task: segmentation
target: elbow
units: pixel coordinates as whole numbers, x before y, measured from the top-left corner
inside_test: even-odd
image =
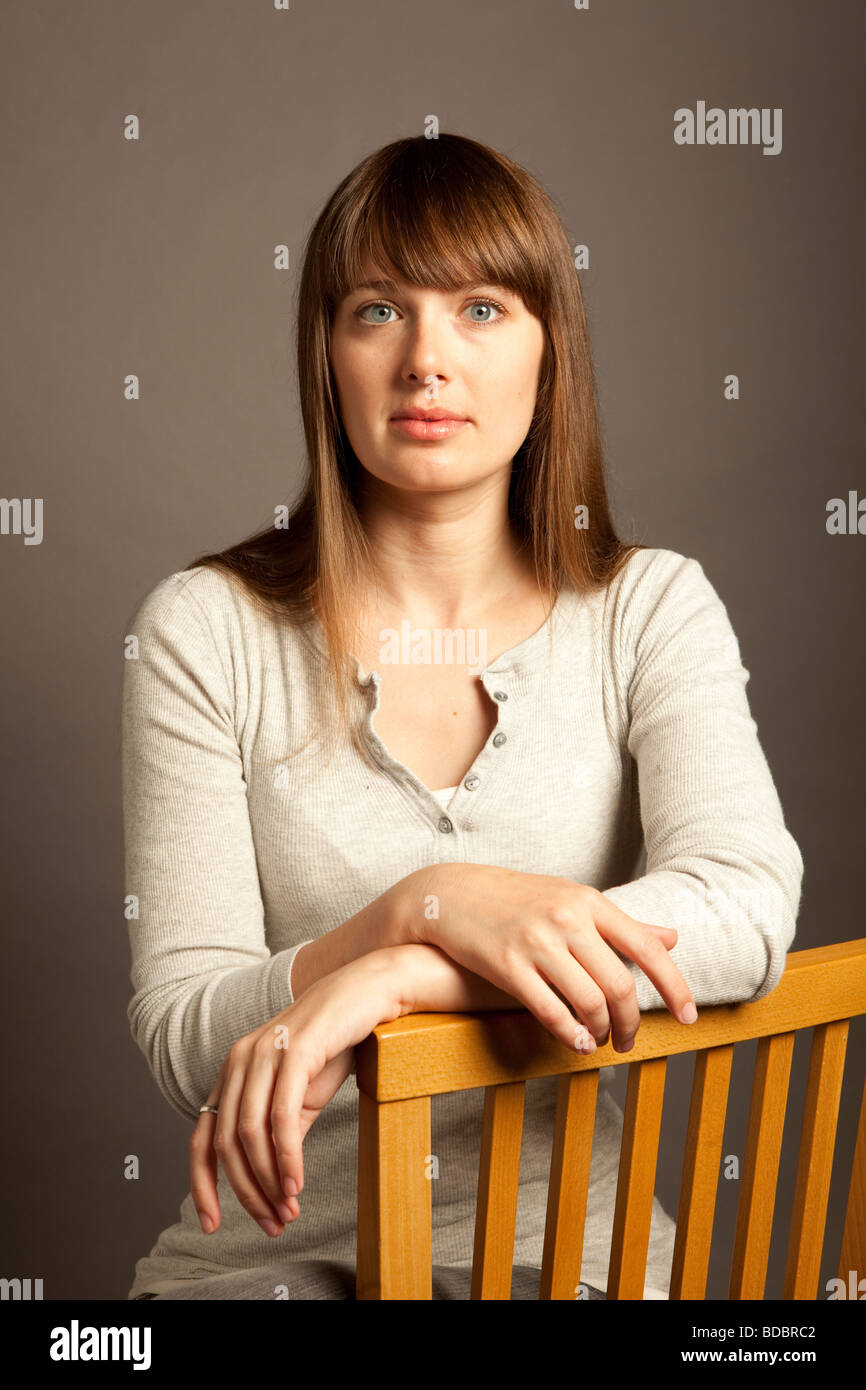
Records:
[[[176,1057],[176,1041],[179,1031],[173,1027],[173,1010],[169,1007],[158,1011],[152,1008],[148,1009],[137,995],[129,1004],[128,1015],[132,1037],[147,1061],[151,1073],[162,1095],[176,1113],[194,1122],[198,1120],[199,1107],[205,1097],[199,1098],[184,1068]]]
[[[744,846],[684,867],[686,877],[681,880],[674,923],[681,937],[671,956],[686,976],[697,1005],[756,1002],[778,986],[786,966],[787,954],[795,938],[801,895],[804,862],[796,843],[786,830],[774,840],[773,847],[757,856]]]
[[[799,845],[786,830],[778,859],[761,877],[762,909],[751,926],[761,940],[764,952],[765,968],[755,990],[749,997],[749,1002],[763,998],[777,987],[785,971],[787,955],[795,939],[802,896],[804,865]]]

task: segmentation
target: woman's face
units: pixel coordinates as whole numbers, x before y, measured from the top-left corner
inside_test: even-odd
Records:
[[[408,490],[448,490],[475,483],[510,468],[511,461],[526,436],[533,416],[545,340],[544,326],[515,293],[493,284],[473,284],[456,292],[416,288],[367,262],[360,284],[337,307],[332,328],[331,359],[343,422],[352,447],[365,470],[386,484]],[[452,417],[440,423],[394,418],[411,411]]]

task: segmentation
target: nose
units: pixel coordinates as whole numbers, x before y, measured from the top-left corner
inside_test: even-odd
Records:
[[[404,338],[404,346],[401,375],[404,380],[414,385],[424,383],[435,392],[439,385],[448,380],[451,371],[447,341],[447,314],[432,307],[408,320]]]

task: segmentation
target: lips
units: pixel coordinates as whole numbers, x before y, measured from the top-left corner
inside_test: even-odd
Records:
[[[432,441],[452,436],[469,423],[466,419],[452,414],[446,409],[438,407],[429,410],[419,409],[409,409],[395,413],[391,418],[390,423],[393,428],[405,436],[422,441]]]
[[[436,407],[428,409],[420,407],[416,408],[408,408],[395,412],[391,419],[414,418],[428,420],[455,419],[465,419],[465,417],[460,417],[446,408]]]
[[[436,441],[455,434],[467,426],[469,422],[465,419],[440,414],[435,417],[413,415],[403,415],[390,418],[390,427],[407,437],[420,441]]]

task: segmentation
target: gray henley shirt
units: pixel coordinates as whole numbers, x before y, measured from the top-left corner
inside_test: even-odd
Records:
[[[375,719],[384,670],[367,673],[355,657],[358,725],[376,766],[370,768],[345,735],[329,761],[317,741],[301,751],[315,720],[314,692],[325,671],[325,636],[317,619],[301,627],[262,614],[236,580],[207,566],[169,575],[146,596],[128,628],[139,649],[125,662],[122,719],[126,891],[139,906],[128,922],[132,961],[131,1029],[167,1102],[193,1122],[233,1042],[292,1004],[291,967],[298,948],[340,924],[413,870],[439,861],[465,861],[565,877],[594,886],[636,919],[675,926],[680,937],[671,954],[700,1006],[760,998],[778,984],[795,931],[803,871],[747,702],[745,670],[726,609],[698,562],[668,549],[636,551],[606,589],[589,597],[564,589],[546,625],[486,666],[479,678],[496,706],[498,724],[446,806],[376,736]],[[274,1241],[241,1206],[220,1170],[221,1225],[213,1236],[202,1233],[190,1195],[137,1270],[129,1296],[175,1287],[175,1281],[317,1257],[355,1260],[357,1088],[351,1074],[311,1128],[304,1142],[305,1185],[299,1218]],[[483,1091],[476,1089],[432,1098],[433,1149],[440,1162],[433,1187],[434,1263],[471,1266]],[[514,1262],[541,1266],[556,1080],[528,1082]],[[601,1071],[581,1280],[606,1289],[622,1117],[607,1068]],[[644,1297],[668,1294],[675,1222],[655,1198]],[[666,1007],[648,977],[631,962],[640,1010]]]

